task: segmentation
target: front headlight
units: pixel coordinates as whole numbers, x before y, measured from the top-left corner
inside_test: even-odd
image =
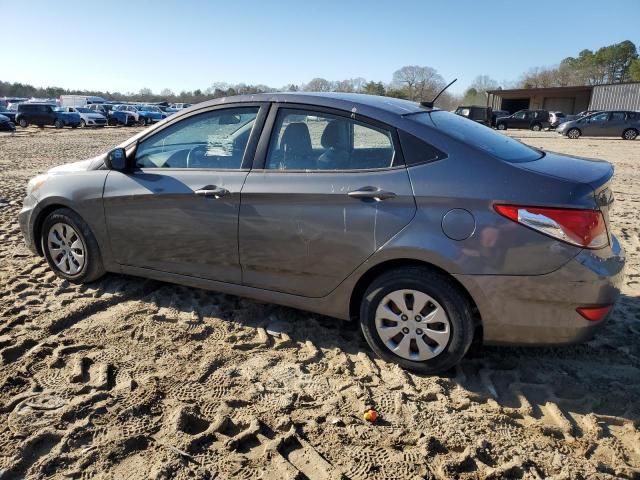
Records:
[[[28,182],[26,191],[27,195],[35,194],[40,188],[48,178],[50,176],[47,174],[41,174],[34,177]]]

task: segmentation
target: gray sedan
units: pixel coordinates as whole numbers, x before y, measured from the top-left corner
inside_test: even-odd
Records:
[[[640,130],[640,112],[626,111],[603,111],[594,114],[560,124],[556,131],[560,134],[572,139],[576,139],[582,136],[597,136],[620,137],[626,140],[633,140],[638,137]]]
[[[574,158],[537,150],[463,117],[409,101],[356,94],[303,94],[293,93],[233,97],[201,103],[167,118],[101,156],[53,169],[30,180],[19,222],[27,244],[36,255],[44,255],[55,274],[72,282],[93,282],[109,271],[231,293],[359,322],[370,347],[384,359],[424,373],[441,372],[460,362],[474,340],[497,344],[565,344],[588,339],[603,323],[617,299],[623,275],[624,253],[609,227],[612,168],[607,162]]]

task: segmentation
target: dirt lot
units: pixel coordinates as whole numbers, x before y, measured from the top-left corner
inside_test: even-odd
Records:
[[[374,358],[354,325],[220,294],[112,274],[93,285],[78,287],[56,278],[42,259],[33,257],[23,245],[17,221],[26,182],[32,176],[62,162],[82,159],[103,152],[134,133],[135,129],[114,128],[92,131],[29,128],[14,136],[0,135],[0,476],[3,480],[17,478],[271,478],[349,479],[434,478],[640,478],[640,143],[609,139],[566,140],[550,132],[511,133],[535,146],[566,153],[609,159],[616,165],[613,228],[629,254],[623,295],[608,325],[596,339],[584,345],[556,349],[484,348],[449,375],[434,377],[417,376]],[[361,417],[367,407],[377,408],[382,418],[372,426]]]

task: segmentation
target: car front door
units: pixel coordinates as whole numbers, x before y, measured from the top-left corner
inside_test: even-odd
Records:
[[[338,286],[348,275],[412,220],[416,207],[408,174],[402,159],[394,129],[365,119],[353,119],[339,112],[281,105],[272,109],[260,141],[253,170],[249,173],[242,191],[239,231],[239,249],[244,285],[309,297],[324,297]]]
[[[509,128],[528,128],[527,112],[523,111],[520,111],[515,113],[509,123]]]
[[[140,140],[135,148],[134,158],[135,168],[130,174],[111,170],[106,180],[103,199],[106,219],[113,254],[117,262],[122,265],[240,284],[241,276],[238,255],[238,214],[240,203],[240,192],[252,161],[259,128],[266,114],[266,104],[243,104],[242,106],[217,108],[201,113],[195,113],[170,124]]]
[[[606,135],[605,130],[608,123],[609,116],[609,112],[603,112],[596,114],[592,115],[584,119],[584,125],[581,129],[583,135],[588,136],[602,136]]]

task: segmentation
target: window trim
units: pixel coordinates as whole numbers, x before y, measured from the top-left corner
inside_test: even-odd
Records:
[[[261,173],[276,173],[280,174],[293,173],[325,174],[330,173],[355,173],[378,172],[406,168],[405,160],[402,151],[396,127],[356,113],[350,113],[343,110],[307,104],[280,102],[273,102],[258,142],[251,171],[257,171]],[[395,156],[394,161],[395,165],[389,167],[379,168],[328,170],[289,169],[285,170],[265,168],[266,160],[273,130],[275,126],[278,113],[280,109],[291,110],[303,110],[309,114],[328,114],[345,118],[372,127],[389,131],[391,135]]]
[[[168,117],[170,121],[154,129],[125,147],[128,160],[132,166],[132,173],[140,172],[144,173],[159,172],[181,171],[228,172],[246,172],[250,171],[256,151],[256,147],[270,108],[270,102],[237,102],[235,103],[223,104],[202,108],[174,118]],[[135,163],[138,146],[142,142],[156,135],[177,123],[192,117],[209,113],[219,110],[223,110],[239,108],[250,108],[253,107],[258,107],[255,123],[247,142],[241,163],[240,168],[236,169],[186,168],[175,167],[167,168],[151,168],[137,167]]]

